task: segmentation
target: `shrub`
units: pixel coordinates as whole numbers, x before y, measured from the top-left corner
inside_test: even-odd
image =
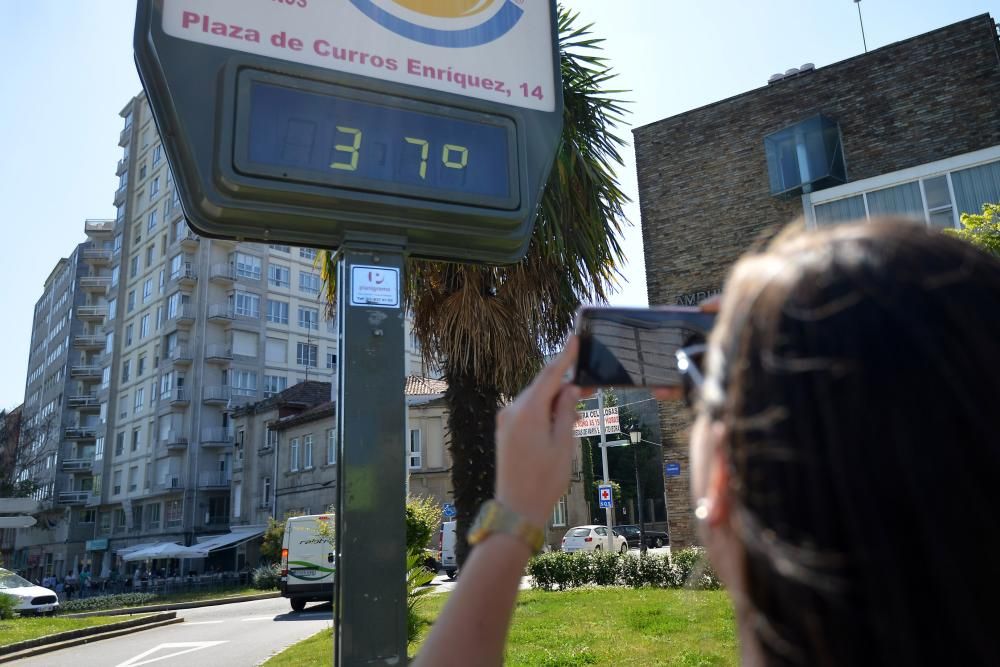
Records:
[[[690,588],[697,589],[714,590],[720,588],[721,584],[708,559],[705,549],[701,547],[689,547],[678,551],[673,557],[673,562],[677,569],[681,585]]]
[[[721,587],[717,576],[712,570],[702,548],[691,548],[678,551],[672,561],[667,555],[624,555],[602,552],[580,552],[571,554],[559,552],[542,554],[532,558],[528,565],[528,573],[532,578],[533,588],[544,590],[563,590],[587,585],[610,586],[677,588],[684,586],[701,589],[717,589]]]
[[[423,598],[432,590],[428,586],[436,575],[425,568],[423,564],[424,557],[422,548],[412,550],[408,553],[406,563],[407,615],[407,628],[408,642],[414,641],[419,634],[421,627],[425,623],[417,613]]]
[[[60,612],[79,612],[112,609],[149,604],[154,603],[158,598],[157,594],[138,592],[99,596],[69,600],[60,604]]]
[[[0,593],[0,620],[6,620],[14,618],[16,614],[15,609],[19,601],[13,596]]]
[[[273,590],[278,588],[280,580],[280,566],[277,564],[265,564],[254,569],[251,574],[251,582],[253,587],[259,590]]]
[[[423,550],[430,542],[433,535],[440,527],[442,516],[442,509],[433,499],[426,497],[412,497],[407,499],[405,510],[406,526],[406,547],[408,553],[417,550]]]

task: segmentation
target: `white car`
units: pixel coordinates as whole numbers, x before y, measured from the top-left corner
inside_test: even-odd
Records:
[[[569,553],[579,551],[599,551],[608,549],[607,527],[599,525],[585,525],[569,529],[562,540],[561,551]],[[624,537],[612,531],[614,551],[624,554],[628,551],[628,543]]]
[[[36,585],[8,570],[0,568],[0,594],[7,594],[17,599],[18,603],[14,609],[21,614],[38,614],[55,612],[59,606],[58,597],[55,592],[47,588]]]

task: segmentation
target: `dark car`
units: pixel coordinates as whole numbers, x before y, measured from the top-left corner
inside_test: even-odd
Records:
[[[639,547],[641,538],[640,535],[640,530],[638,525],[622,525],[614,527],[614,531],[622,535],[627,540],[629,547]],[[658,548],[669,544],[669,539],[668,534],[664,532],[646,528],[645,533],[646,543],[649,548]]]

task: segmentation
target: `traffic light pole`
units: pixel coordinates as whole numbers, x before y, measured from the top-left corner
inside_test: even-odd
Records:
[[[402,299],[404,256],[402,247],[355,243],[342,246],[337,267],[338,354],[337,412],[339,439],[337,483],[334,664],[340,667],[354,667],[360,665],[406,665],[407,655],[405,568],[405,480],[404,313]]]
[[[608,461],[606,429],[605,421],[603,395],[603,389],[597,389],[597,397],[599,421],[600,447],[602,456],[603,484],[610,485]],[[612,489],[612,507],[605,508],[607,532],[607,549],[608,553],[614,553],[614,543],[613,526],[614,498]]]

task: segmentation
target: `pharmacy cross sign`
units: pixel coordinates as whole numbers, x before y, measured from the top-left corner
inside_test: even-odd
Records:
[[[609,485],[599,485],[599,503],[601,508],[608,508],[612,507],[612,487]]]
[[[562,111],[555,0],[175,0],[139,0],[134,43],[137,66],[190,224],[202,235],[333,248],[355,237],[397,239],[410,255],[450,260],[510,264],[524,255],[561,133]]]

